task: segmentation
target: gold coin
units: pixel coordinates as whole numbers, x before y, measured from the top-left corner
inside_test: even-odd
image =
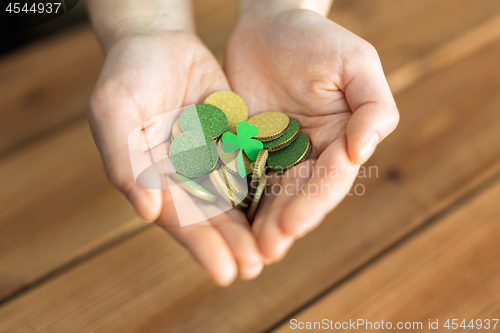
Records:
[[[235,188],[229,186],[227,178],[223,177],[224,173],[220,173],[220,169],[213,171],[210,175],[210,179],[212,183],[216,189],[222,196],[225,200],[230,202],[233,207],[237,207],[237,204],[245,200],[245,194],[238,194]],[[242,191],[241,184],[239,190]]]
[[[250,223],[252,223],[259,205],[260,201],[266,185],[268,177],[265,175],[263,175],[255,192],[253,196],[253,198],[247,211],[247,217]]]
[[[204,103],[212,105],[217,107],[222,110],[225,114],[228,120],[228,126],[226,130],[236,134],[236,126],[239,121],[243,121],[248,119],[248,112],[247,107],[245,103],[242,98],[233,92],[229,91],[218,91],[208,96]]]
[[[207,201],[212,202],[216,201],[216,196],[206,188],[192,180],[179,174],[175,173],[170,176],[174,181],[176,183],[188,193],[194,196]]]
[[[229,189],[224,181],[221,177],[218,171],[219,170],[215,170],[210,173],[210,179],[212,183],[216,189],[222,196],[225,200],[230,202],[233,207],[236,205],[233,193]]]
[[[253,161],[250,160],[244,152],[242,153],[244,168],[245,166],[246,171],[250,174],[253,172]]]
[[[222,150],[222,140],[218,140],[217,145],[219,158],[224,166],[226,170],[234,174],[238,174],[237,163],[237,158],[239,150],[227,153]],[[250,175],[253,171],[252,164],[253,162],[247,157],[245,153],[242,153],[244,167]]]
[[[243,201],[248,205],[252,202],[253,194],[252,196],[249,192],[248,194]]]
[[[249,192],[248,195],[239,203],[241,204],[239,204],[241,208],[246,208],[244,209],[248,208],[249,205],[252,201],[252,197]]]
[[[217,170],[222,179],[229,188],[234,195],[240,200],[237,201],[242,201],[246,197],[248,193],[248,187],[247,183],[246,178],[242,178],[238,175],[234,175],[228,171],[224,167]]]
[[[300,124],[295,119],[290,119],[289,126],[286,132],[281,136],[277,138],[273,139],[269,141],[263,142],[264,148],[270,152],[279,150],[286,147],[294,141],[298,136],[300,132]]]
[[[172,127],[172,129],[171,134],[173,139],[174,139],[179,135],[183,133],[183,131],[180,125],[180,119],[177,119],[174,123]]]
[[[244,209],[248,208],[249,205],[252,201],[252,196],[249,192],[246,197],[238,204],[240,208]]]
[[[256,139],[262,141],[268,141],[278,137],[284,134],[288,128],[289,124],[289,118],[283,113],[275,111],[266,112],[260,113],[249,118],[247,122],[258,127],[259,131],[254,137]]]
[[[265,149],[261,149],[257,156],[257,157],[254,163],[253,168],[252,176],[250,184],[251,189],[252,193],[256,188],[265,172],[266,162],[269,154],[267,150]]]

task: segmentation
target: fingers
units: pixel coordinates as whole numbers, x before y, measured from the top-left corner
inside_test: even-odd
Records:
[[[273,263],[281,259],[293,244],[295,239],[295,234],[285,232],[280,223],[281,215],[285,213],[290,207],[290,203],[297,194],[299,190],[305,183],[311,174],[313,166],[313,161],[309,160],[287,171],[281,178],[278,173],[270,175],[266,193],[272,198],[272,202],[262,207],[255,222],[254,234],[256,235],[259,248],[264,256],[267,257],[266,264]]]
[[[261,229],[265,222],[267,216],[270,212],[270,210],[276,196],[267,191],[262,195],[258,210],[251,226],[252,231],[258,242],[258,236]],[[268,179],[266,188],[270,188],[276,184],[281,184],[279,179],[273,171],[272,173],[268,173]],[[268,265],[272,263],[273,259],[268,256],[261,251],[259,247],[264,265]]]
[[[254,234],[258,235],[260,230],[263,225],[268,214],[269,214],[276,195],[266,189],[272,188],[275,186],[280,186],[281,181],[276,172],[267,173],[268,178],[266,188],[261,198],[258,209],[255,216],[251,227]]]
[[[209,274],[213,278],[215,282],[221,286],[227,286],[233,282],[238,273],[238,267],[229,245],[219,231],[207,220],[190,225],[181,227],[178,218],[169,190],[164,190],[164,195],[163,209],[160,217],[157,223],[173,236],[177,240],[189,250],[193,257]],[[197,208],[193,205],[193,209]]]
[[[241,278],[248,280],[255,278],[260,274],[263,268],[262,258],[259,251],[254,237],[250,230],[248,222],[242,212],[232,208],[230,211],[211,218],[210,221],[223,237],[237,260],[239,270]]]
[[[255,239],[250,230],[248,222],[242,212],[236,209],[231,209],[223,212],[217,205],[206,203],[198,199],[193,198],[178,186],[171,186],[163,192],[165,211],[158,222],[179,241],[189,249],[195,259],[205,268],[219,285],[228,285],[233,281],[239,270],[242,279],[253,279],[259,275],[263,267],[262,258],[256,244]],[[195,231],[208,234],[205,236],[192,236]],[[204,247],[207,242],[211,246]],[[212,253],[207,257],[207,251]]]
[[[203,221],[196,224],[183,227],[165,227],[165,230],[169,232],[172,236],[189,250],[195,260],[206,270],[216,283],[222,286],[229,286],[234,280],[238,273],[238,267],[230,248],[220,233],[211,225],[209,221]]]
[[[312,174],[299,193],[290,200],[283,211],[278,221],[280,228],[285,235],[292,235],[295,237],[299,237],[317,227],[328,213],[336,207],[348,193],[356,177],[359,166],[352,163],[346,153],[346,141],[345,137],[341,137],[328,146],[315,163]]]
[[[342,89],[345,93],[346,99],[353,113],[347,125],[346,132],[349,156],[352,162],[360,165],[366,162],[373,153],[378,143],[395,129],[399,121],[399,114],[375,49],[364,41],[348,58],[343,73],[342,81],[347,83]]]

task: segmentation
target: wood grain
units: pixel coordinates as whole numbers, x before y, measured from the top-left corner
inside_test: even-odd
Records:
[[[385,256],[337,289],[294,317],[297,321],[308,322],[320,321],[325,318],[341,322],[360,318],[373,322],[391,322],[395,326],[397,322],[422,322],[424,331],[428,331],[428,320],[439,321],[441,331],[449,331],[443,327],[447,319],[458,319],[459,326],[464,318],[467,324],[473,319],[499,318],[500,288],[498,281],[500,274],[500,231],[498,198],[500,198],[500,182],[497,181],[494,186],[434,224],[423,232]],[[293,331],[288,321],[274,332],[288,332]]]
[[[443,0],[435,1],[431,0],[409,1],[387,0],[335,0],[329,18],[373,44],[378,51],[386,72],[391,72],[405,65],[409,62],[422,57],[434,50],[468,32],[472,29],[497,16],[500,11],[500,2],[485,0],[480,0],[472,2],[464,0]]]
[[[193,3],[197,32],[200,38],[205,44],[214,54],[222,65],[223,54],[226,42],[236,24],[237,17],[238,1],[236,0],[212,0],[208,1],[204,0],[195,0]]]
[[[387,79],[393,93],[396,94],[406,89],[430,73],[433,73],[439,70],[447,67],[463,59],[494,42],[500,39],[500,15],[498,15],[463,34],[442,45],[442,46],[426,55],[409,62],[389,75]]]
[[[102,65],[104,58],[96,39],[88,25],[84,25],[33,45],[0,59],[0,153],[36,137],[85,112],[88,100]],[[385,0],[376,1],[364,0],[336,0],[330,18],[374,44],[379,52],[386,70],[391,72],[412,60],[422,57],[448,40],[452,40],[465,33],[472,27],[480,25],[484,21],[493,18],[500,10],[499,1],[479,0],[472,2],[464,0],[434,0],[411,1]],[[236,22],[237,14],[237,0],[197,0],[193,2],[199,36],[213,52],[218,60],[222,62],[224,46]],[[421,76],[422,66],[417,64],[399,74],[398,81]]]
[[[2,186],[0,193],[0,297],[1,299],[48,274],[56,268],[68,263],[105,244],[128,234],[144,225],[142,221],[135,217],[133,209],[125,198],[110,184],[105,175],[100,156],[94,145],[85,119],[81,119],[24,150],[14,153],[0,160],[0,182]]]
[[[26,48],[0,60],[0,153],[36,136],[51,130],[64,123],[64,127],[39,141],[6,155],[0,161],[0,257],[0,300],[5,298],[46,277],[56,270],[72,264],[102,248],[144,227],[143,222],[137,217],[129,203],[106,179],[100,158],[91,137],[86,121],[82,116],[104,59],[101,49],[90,27],[84,25]],[[197,0],[195,8],[200,36],[221,59],[225,39],[230,31],[230,13],[236,11],[236,1],[221,1],[208,4]]]
[[[84,113],[90,96],[104,61],[104,55],[92,30],[88,24],[83,24],[50,38],[33,44],[0,59],[0,153],[36,137]],[[215,54],[221,61],[224,46],[235,22],[237,1],[213,1],[195,1],[195,11],[200,37]]]
[[[218,289],[193,261],[188,261],[186,252],[159,229],[149,229],[100,254],[4,305],[0,310],[0,317],[6,318],[2,326],[5,330],[62,332],[71,330],[113,332],[145,331],[150,332],[252,332],[268,329],[327,288],[337,283],[397,241],[410,233],[467,192],[500,171],[500,117],[498,113],[500,81],[500,71],[493,71],[500,56],[500,44],[498,42],[471,57],[425,80],[398,96],[397,101],[403,116],[400,127],[380,148],[369,164],[378,166],[380,178],[359,179],[368,188],[364,196],[347,198],[324,222],[315,232],[299,241],[282,263],[268,267],[256,281],[246,283],[238,282],[226,289]]]
[[[0,259],[0,299],[19,291],[60,268],[131,232],[141,224],[125,200],[109,185],[104,176],[98,155],[82,118],[72,125],[35,144],[10,155],[0,163],[3,167],[1,197],[4,211],[0,213],[0,244],[4,244]],[[96,75],[102,56],[96,41],[88,26],[83,26],[41,44],[36,45],[0,62],[0,85],[9,86],[2,78],[16,77],[10,90],[17,92],[9,95],[0,90],[1,120],[5,129],[0,136],[16,132],[10,141],[1,141],[5,148],[20,142],[34,134],[43,132],[72,117],[78,117],[77,108],[83,112],[93,85],[92,75]],[[395,28],[400,16],[409,17],[415,8],[410,5],[399,7],[400,3],[381,1],[369,17],[364,16],[362,6],[374,6],[362,1],[338,1],[333,10],[334,17],[344,17],[344,22],[375,40],[376,35],[367,34],[372,30],[360,28],[366,25],[379,33],[398,33]],[[224,42],[234,22],[236,11],[236,1],[220,0],[213,2],[198,1],[194,4],[200,36],[216,54],[222,54]],[[444,38],[468,28],[464,23],[471,24],[483,17],[479,14],[494,9],[490,3],[473,6],[463,1],[456,4],[460,8],[449,15],[456,20],[464,15],[464,6],[469,8],[471,18],[463,19],[461,24],[445,21],[453,26],[437,30],[432,36],[432,44],[437,35]],[[64,101],[59,100],[55,90],[30,106],[26,111],[6,112],[9,103],[22,109],[22,96],[34,85],[52,86],[63,92]],[[438,115],[432,123],[418,123],[421,130],[416,138],[427,135],[432,138],[433,132],[444,131],[450,119],[456,118],[448,112]],[[380,44],[381,54],[398,53],[404,48],[397,44]],[[468,38],[459,37],[452,43],[454,51],[470,47]],[[50,60],[42,74],[33,75],[29,69],[46,59]],[[401,12],[393,17],[389,29],[385,12],[391,10],[393,5]],[[383,160],[390,161],[393,157],[389,150],[379,152],[377,163]],[[413,61],[419,63],[440,53],[441,47]],[[491,42],[491,37],[473,45],[475,52]],[[449,62],[443,61],[434,70],[442,70],[459,59]],[[60,58],[65,52],[78,53],[76,58]],[[472,31],[486,31],[490,20]],[[419,116],[421,111],[409,106],[412,111],[410,117]],[[413,50],[429,49],[427,44],[418,44]],[[400,91],[403,85],[391,81],[393,89]],[[421,74],[410,82],[414,84],[426,77]],[[83,62],[84,66],[73,69],[74,61]],[[419,25],[418,21],[408,20],[409,24]],[[404,73],[405,66],[393,73]],[[29,110],[30,121],[24,124]],[[417,144],[400,137],[411,145]],[[459,53],[465,57],[472,52]],[[466,181],[461,189],[468,188]],[[62,74],[48,75],[54,71]],[[63,164],[66,159],[74,162]]]
[[[84,25],[70,30],[47,40],[41,41],[0,59],[0,153],[28,140],[84,113],[91,93],[104,60],[104,56],[94,35],[88,26]]]

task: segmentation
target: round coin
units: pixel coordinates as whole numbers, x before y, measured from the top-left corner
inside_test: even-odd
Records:
[[[264,175],[263,175],[256,190],[254,194],[251,202],[247,211],[247,217],[250,223],[252,223],[259,205],[260,201],[266,185],[268,176]]]
[[[234,208],[236,205],[236,201],[239,201],[234,194],[227,185],[225,181],[221,176],[217,169],[215,170],[210,173],[210,179],[212,183],[216,189],[225,200],[231,203],[231,204]]]
[[[228,121],[225,113],[215,106],[207,104],[198,104],[189,107],[179,116],[181,131],[187,131],[196,130],[201,131],[211,138],[214,139],[218,138],[227,129]]]
[[[222,146],[223,143],[220,139],[217,143],[217,146],[219,157],[225,168],[225,169],[234,174],[238,174],[237,163],[237,159],[239,151],[240,150],[236,150],[228,153],[223,151]],[[253,172],[252,164],[253,162],[247,157],[245,153],[242,154],[243,159],[243,163],[247,172],[250,174]]]
[[[286,147],[277,151],[270,152],[268,157],[267,162],[270,168],[274,170],[286,170],[300,163],[307,158],[311,148],[311,144],[309,139],[304,133],[300,133],[295,141]]]
[[[253,165],[253,169],[252,176],[250,184],[251,191],[253,192],[256,188],[265,172],[266,162],[269,154],[267,150],[265,149],[261,149],[257,156],[257,157]]]
[[[217,197],[211,192],[207,189],[201,185],[192,180],[177,173],[175,173],[170,176],[175,182],[187,192],[192,195],[199,198],[210,202],[214,202]]]
[[[248,193],[248,187],[247,183],[246,178],[242,178],[238,175],[234,175],[228,171],[224,168],[218,169],[219,174],[229,188],[235,196],[240,199],[237,201],[242,201],[246,197]]]
[[[248,208],[248,204],[244,201],[241,201],[238,205],[240,208],[244,210],[244,209]]]
[[[184,132],[182,130],[182,129],[180,125],[180,119],[177,119],[174,123],[172,127],[171,133],[172,137],[172,139],[174,139],[179,135]]]
[[[249,193],[248,194],[239,204],[240,208],[245,209],[247,209],[250,204],[252,201],[253,196]]]
[[[298,121],[294,119],[290,119],[289,127],[285,133],[281,136],[277,138],[273,139],[269,141],[263,142],[263,147],[269,151],[275,151],[283,148],[287,146],[291,143],[298,137],[300,130],[300,125]]]
[[[236,127],[238,122],[241,121],[247,120],[248,116],[248,112],[247,107],[245,103],[241,97],[234,93],[230,91],[218,91],[208,96],[204,103],[212,105],[217,107],[223,111],[228,119],[228,123],[227,130],[235,134],[236,134]]]
[[[258,127],[259,131],[254,137],[256,139],[260,141],[268,141],[276,138],[284,134],[287,129],[289,125],[289,118],[283,113],[275,111],[266,112],[260,113],[249,118],[247,122]]]
[[[193,130],[185,132],[176,137],[169,147],[169,158],[175,168],[176,172],[190,178],[197,178],[209,173],[215,166],[218,160],[217,147],[216,143],[202,132]]]

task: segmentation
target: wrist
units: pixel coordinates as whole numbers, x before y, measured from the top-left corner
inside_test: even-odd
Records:
[[[165,14],[159,14],[152,16],[137,18],[125,18],[116,22],[110,22],[102,29],[103,33],[102,43],[107,51],[115,42],[132,36],[145,35],[153,35],[159,33],[182,31],[189,32],[194,32],[194,26],[189,25],[185,21],[181,21],[177,18],[172,17],[170,13]]]
[[[167,32],[182,31],[194,33],[195,29],[190,1],[184,0],[150,0],[146,1],[110,0],[87,0],[85,3],[94,29],[106,52],[108,51],[111,46],[121,39],[136,35],[143,35],[154,34],[160,32]]]
[[[286,11],[303,9],[313,11],[325,17],[329,12],[333,0],[240,0],[239,15],[239,21],[253,21],[268,16],[277,15]]]

